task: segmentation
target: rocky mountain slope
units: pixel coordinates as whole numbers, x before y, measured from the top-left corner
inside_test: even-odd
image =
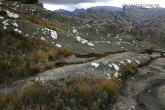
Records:
[[[80,9],[76,8],[76,9],[72,11],[64,10],[66,9],[53,10],[56,12],[64,15],[73,16],[78,16],[82,13],[86,11],[86,10],[82,8]],[[113,11],[122,11],[123,9],[118,7],[108,6],[97,6],[93,7],[87,9],[96,10],[100,10],[98,11],[102,10]]]
[[[165,29],[164,25],[165,21],[164,17],[165,13],[164,8],[152,8],[148,9],[146,8],[136,7],[124,6],[126,7],[123,11],[123,8],[108,6],[95,6],[97,7],[92,7],[82,11],[82,9],[77,9],[74,11],[70,12],[71,11],[61,10],[54,11],[65,15],[74,16],[79,16],[79,17],[91,19],[96,20],[106,20],[118,23],[120,25],[122,25],[128,22],[131,22],[136,26],[140,28],[144,28],[148,27],[159,28],[164,30]],[[78,13],[75,13],[75,11],[78,11]]]
[[[65,15],[72,16],[77,16],[81,14],[79,13],[85,12],[85,9],[76,9],[73,11],[69,11],[62,9],[58,9],[60,10],[54,10],[54,12],[60,13]]]
[[[101,9],[93,8],[89,9],[83,13],[80,14],[80,17],[87,18],[89,18],[99,20],[109,20],[117,23],[122,25],[126,23],[127,22],[131,22],[136,26],[140,28],[144,28],[148,27],[159,28],[164,30],[165,29],[164,25],[165,21],[164,17],[165,13],[165,10],[162,8],[150,8],[146,9],[138,7],[128,7],[124,10],[120,9],[121,10],[112,10],[105,8],[102,7]]]
[[[149,12],[151,11],[146,9],[142,10],[131,9],[111,12],[104,10],[88,10],[80,15],[79,17],[72,17],[59,14],[48,10],[37,4],[24,4],[19,1],[14,1],[0,0],[0,28],[3,30],[12,30],[22,35],[30,38],[31,37],[47,41],[57,47],[68,47],[72,50],[74,54],[68,58],[63,58],[55,59],[54,64],[60,66],[65,66],[63,67],[57,68],[40,73],[21,80],[21,79],[6,85],[0,85],[0,94],[3,95],[4,93],[14,91],[20,88],[25,87],[30,83],[34,84],[37,78],[42,78],[46,84],[50,84],[54,81],[72,76],[82,75],[88,75],[97,78],[105,77],[109,79],[112,77],[118,77],[118,75],[127,76],[127,71],[133,71],[129,68],[129,65],[134,65],[134,67],[138,68],[137,75],[130,76],[124,81],[129,82],[121,89],[121,93],[115,104],[108,109],[120,110],[127,109],[147,110],[153,107],[163,110],[165,106],[162,99],[158,93],[165,94],[161,92],[164,91],[164,83],[163,79],[165,70],[164,68],[165,44],[164,19],[164,11],[158,10],[153,10],[154,14]],[[149,100],[152,96],[160,102],[160,105],[154,102],[147,103],[143,101],[143,96]],[[154,94],[146,94],[148,90],[155,91],[160,90]],[[126,103],[125,99],[128,99],[128,103]],[[138,14],[134,16],[135,11]],[[150,85],[159,85],[153,87]],[[156,22],[152,22],[154,18]],[[144,84],[140,82],[145,82]]]
[[[163,47],[165,46],[164,41],[164,32],[160,30],[153,28],[139,29],[131,23],[127,23],[121,26],[114,22],[110,21],[103,21],[95,20],[91,21],[77,17],[70,17],[58,14],[35,5],[22,4],[19,2],[15,2],[12,1],[8,2],[3,2],[3,4],[0,11],[5,13],[5,15],[1,17],[1,22],[0,27],[6,29],[11,29],[19,32],[27,36],[34,36],[48,40],[52,43],[57,44],[61,46],[68,46],[72,48],[75,54],[86,55],[90,53],[94,53],[101,54],[108,52],[133,51],[143,52],[149,48],[151,48],[155,51],[163,51]],[[145,46],[147,43],[148,47]],[[112,48],[114,46],[117,48]],[[146,43],[142,43],[142,41]]]

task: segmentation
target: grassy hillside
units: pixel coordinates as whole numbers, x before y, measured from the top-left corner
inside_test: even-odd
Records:
[[[10,30],[0,30],[0,84],[5,83],[9,83],[21,78],[24,78],[28,76],[33,75],[38,73],[55,67],[53,61],[54,61],[58,58],[64,57],[68,56],[72,54],[72,51],[67,47],[60,48],[55,46],[51,44],[47,41],[44,41],[39,39],[33,38],[29,38]]]

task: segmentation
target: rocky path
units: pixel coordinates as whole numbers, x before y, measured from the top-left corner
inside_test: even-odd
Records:
[[[123,88],[121,92],[121,94],[117,101],[113,107],[113,110],[165,110],[165,58],[159,58],[153,61],[148,65],[139,69],[138,74],[129,77],[126,81],[127,83]]]

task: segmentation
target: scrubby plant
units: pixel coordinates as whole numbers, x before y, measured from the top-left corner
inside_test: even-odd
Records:
[[[126,63],[123,69],[122,68],[122,73],[120,77],[125,78],[130,75],[132,75],[136,73],[138,69],[137,66],[136,66],[132,63]]]
[[[47,41],[46,40],[44,41],[39,39],[26,37],[11,30],[0,30],[0,83],[9,83],[14,81],[20,78],[24,78],[28,76],[33,75],[38,73],[55,67],[53,60],[54,62],[57,58],[66,57],[72,54],[71,48],[70,50],[69,47],[60,48],[55,46],[51,44]]]

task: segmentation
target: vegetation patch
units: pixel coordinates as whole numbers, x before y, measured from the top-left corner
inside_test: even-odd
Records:
[[[127,76],[132,75],[136,73],[138,69],[137,66],[136,66],[132,63],[126,63],[124,68],[121,70],[121,74],[120,78],[125,79],[123,78],[127,78]]]
[[[26,37],[11,30],[0,30],[0,84],[9,83],[10,83],[18,79],[33,75],[38,73],[55,67],[54,65],[54,61],[59,58],[64,57],[66,57],[72,54],[72,51],[66,46],[62,48],[57,47],[49,43],[48,41],[44,40],[44,41],[39,39]]]
[[[24,109],[31,110],[62,110],[66,109],[77,110],[92,110],[105,109],[110,107],[113,102],[115,102],[116,99],[118,95],[118,91],[121,85],[116,83],[116,79],[112,79],[110,80],[106,78],[102,78],[98,79],[92,77],[86,76],[78,76],[80,77],[75,77],[63,79],[54,82],[51,86],[45,84],[41,82],[37,82],[34,84],[29,84],[25,89],[17,91],[16,93],[10,93],[0,99],[0,109],[8,109],[10,108],[20,110]]]

